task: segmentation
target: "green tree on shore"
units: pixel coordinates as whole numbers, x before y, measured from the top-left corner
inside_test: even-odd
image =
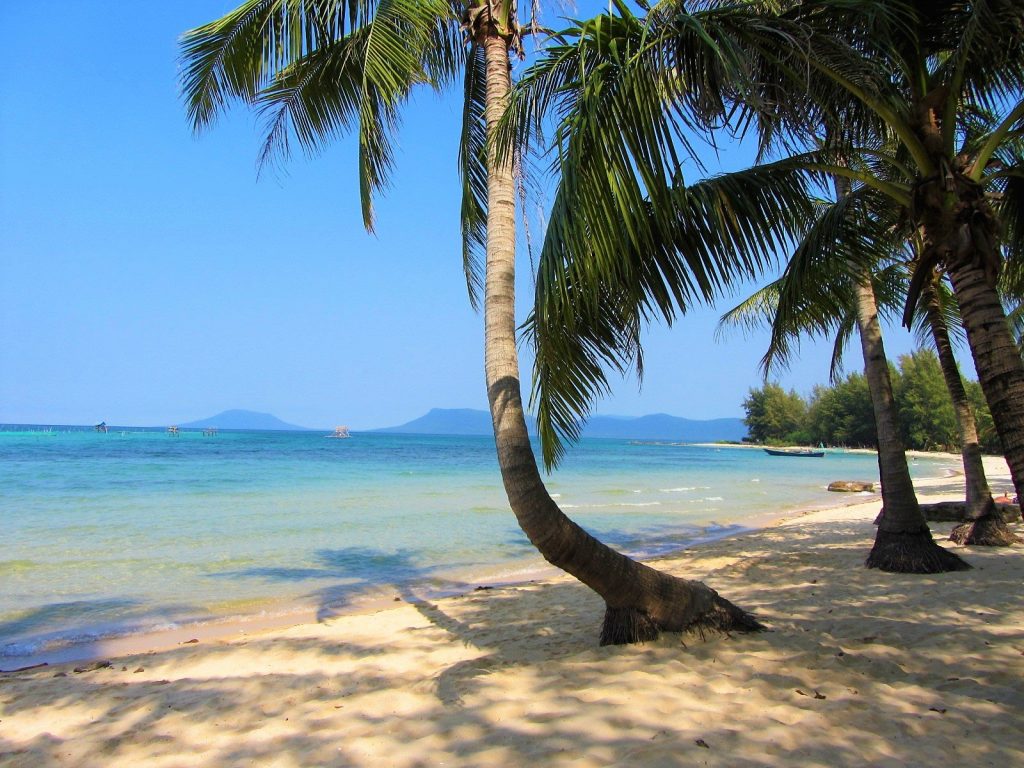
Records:
[[[939,450],[948,451],[956,449],[959,443],[955,415],[950,397],[935,353],[920,350],[899,358],[899,374],[893,379],[903,437],[906,444],[926,450]]]
[[[832,446],[875,448],[877,444],[870,393],[864,373],[853,372],[827,385],[815,386],[809,398],[805,399],[792,390],[788,392],[775,382],[751,389],[744,403],[750,437],[758,442],[783,441],[795,435],[807,442]],[[896,408],[901,417],[902,431],[908,448],[919,450],[957,450],[960,446],[951,399],[943,380],[936,353],[929,349],[921,348],[910,354],[901,355],[896,366],[891,366]],[[1000,448],[978,382],[968,381],[963,383],[985,440],[986,453],[998,454]],[[785,427],[771,433],[772,427],[783,423]],[[761,425],[756,433],[752,423]]]
[[[804,442],[803,433],[807,416],[807,404],[793,389],[787,392],[777,383],[769,383],[760,388],[752,388],[743,403],[743,407],[746,414],[744,421],[751,439],[760,443],[792,444]]]
[[[855,372],[829,386],[814,387],[808,409],[806,430],[813,442],[834,446],[875,448],[877,443],[872,404],[866,378],[862,373]]]

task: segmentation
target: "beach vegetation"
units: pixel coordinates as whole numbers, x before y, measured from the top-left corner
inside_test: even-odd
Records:
[[[183,90],[190,120],[197,130],[210,125],[229,103],[241,100],[265,119],[264,163],[287,156],[293,140],[310,152],[349,132],[357,134],[362,217],[366,230],[374,229],[373,198],[388,185],[395,158],[393,137],[411,93],[422,86],[444,91],[460,81],[463,113],[459,160],[463,183],[461,210],[464,267],[471,303],[483,302],[486,386],[500,470],[510,505],[524,533],[548,561],[578,578],[600,594],[606,605],[601,644],[643,641],[663,631],[753,631],[761,628],[754,618],[703,584],[657,571],[607,547],[566,517],[545,488],[528,435],[518,364],[515,307],[516,189],[517,156],[494,137],[511,92],[511,61],[523,51],[523,38],[534,30],[533,23],[521,24],[515,0],[248,0],[221,18],[185,33],[181,41]],[[626,119],[641,105],[599,95],[602,107],[614,110],[615,120]],[[590,343],[582,327],[563,327],[564,345]],[[607,176],[584,178],[582,191],[600,193],[609,185]],[[628,58],[642,30],[639,24],[627,21],[632,39],[617,54]],[[615,314],[623,339],[631,335],[634,324]],[[590,388],[599,377],[592,370],[576,382]],[[688,280],[706,280],[707,270],[694,274],[682,263]],[[608,29],[601,19],[592,27],[599,36]],[[771,186],[764,181],[761,194],[771,195]],[[644,106],[659,108],[657,97]]]
[[[801,434],[804,430],[807,419],[807,402],[794,390],[786,391],[778,383],[768,383],[759,388],[752,388],[743,403],[746,424],[749,436],[756,442],[771,444],[795,444],[804,442]]]
[[[877,444],[873,407],[866,379],[863,373],[854,372],[828,386],[815,386],[808,407],[808,422],[806,428],[812,442],[833,446],[875,448]]]
[[[807,97],[798,106],[812,105],[826,120],[835,115],[836,156],[818,156],[817,168],[867,188],[895,213],[895,233],[907,241],[916,240],[915,259],[902,320],[910,327],[922,294],[939,276],[953,291],[977,372],[1017,486],[1024,490],[1024,369],[1000,300],[999,278],[1007,258],[1019,252],[1020,236],[1016,221],[1020,211],[1021,134],[1024,118],[1024,6],[1011,0],[896,2],[831,3],[827,1],[796,4],[780,16],[774,33],[806,36],[807,45],[756,46],[775,65],[806,66],[811,74],[796,77]],[[785,115],[786,103],[780,100],[781,118],[794,125],[807,115]],[[893,216],[876,216],[874,222],[892,224]]]
[[[1006,528],[996,514],[981,462],[977,432],[948,338],[951,316],[958,328],[962,322],[983,388],[1001,403],[1024,369],[1011,355],[1011,340],[999,298],[1013,292],[1014,279],[996,280],[1001,270],[1015,276],[1013,255],[1019,251],[1018,182],[1021,166],[1021,38],[1024,16],[1020,7],[998,1],[972,4],[857,3],[863,12],[854,25],[843,26],[844,11],[832,3],[804,3],[780,15],[791,32],[801,27],[816,40],[813,46],[781,55],[760,47],[773,66],[785,60],[802,60],[809,68],[798,113],[787,113],[794,103],[780,102],[775,128],[791,131],[793,146],[800,146],[809,168],[828,173],[851,206],[844,220],[844,249],[874,260],[872,268],[895,275],[902,294],[903,322],[931,334],[954,406],[964,461],[970,517],[985,521],[985,528]],[[791,286],[788,305],[807,315],[808,299],[797,295],[802,289],[817,297],[821,275],[804,272],[804,281]],[[806,115],[819,115],[830,137],[814,152],[814,127]],[[885,473],[904,475],[897,451],[879,463],[885,488]],[[1018,415],[997,410],[996,426],[1019,433],[1013,425]],[[888,398],[876,396],[876,418],[890,420],[884,410]],[[871,286],[877,297],[891,287],[877,277]],[[1003,442],[1003,451],[1012,468],[1014,447]],[[908,495],[904,528],[913,527]],[[955,307],[941,301],[948,291],[955,297]],[[880,450],[890,439],[880,425]],[[878,365],[878,385],[885,389],[884,370]],[[868,62],[885,62],[887,69],[875,70]],[[940,195],[936,186],[939,176],[947,189]],[[1006,376],[996,376],[995,357]],[[979,40],[996,47],[982,52]],[[968,74],[971,60],[982,69]],[[1002,27],[980,31],[991,23]],[[816,16],[804,13],[814,5]],[[966,543],[982,543],[973,536]]]
[[[939,364],[937,355],[929,351],[920,350],[899,358],[899,372],[894,378],[894,388],[900,420],[901,434],[906,445],[928,450],[950,451],[958,447],[959,439],[953,407]]]
[[[854,371],[825,385],[817,385],[806,399],[794,391],[787,392],[776,382],[751,389],[743,404],[750,438],[759,443],[816,444],[856,448],[877,448],[871,397],[864,374]],[[936,353],[928,348],[920,348],[910,354],[900,356],[896,365],[890,365],[896,409],[900,419],[900,432],[907,449],[925,451],[957,451],[961,446],[953,405],[941,371]],[[963,385],[979,428],[986,453],[999,455],[1000,449],[987,406],[977,381],[965,381]],[[785,422],[786,428],[772,432],[769,425],[782,422],[782,414],[802,414],[795,422]],[[762,416],[764,412],[779,414],[773,418]],[[763,425],[756,429],[751,424]]]

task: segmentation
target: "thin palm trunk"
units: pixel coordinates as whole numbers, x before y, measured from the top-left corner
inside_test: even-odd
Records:
[[[910,475],[904,448],[900,439],[890,375],[877,314],[877,307],[870,276],[866,271],[857,282],[857,318],[867,381],[874,413],[878,442],[878,458],[883,504],[875,541],[866,561],[867,567],[902,573],[932,573],[966,569],[971,567],[956,555],[935,543],[919,505]]]
[[[866,567],[900,573],[932,573],[971,568],[962,559],[935,543],[919,505],[911,478],[897,422],[896,409],[888,363],[884,348],[871,275],[867,269],[861,269],[856,282],[857,323],[863,356],[865,374],[873,409],[878,444],[877,451],[883,505],[873,546],[866,560]],[[840,200],[850,192],[850,180],[836,176],[833,181],[837,196]]]
[[[726,631],[752,631],[762,628],[751,616],[733,605],[704,584],[673,577],[636,562],[602,544],[563,514],[549,495],[543,483],[528,436],[518,368],[514,295],[515,263],[515,185],[511,159],[498,157],[492,147],[489,151],[486,267],[484,303],[485,325],[485,367],[488,396],[500,469],[508,500],[520,526],[546,560],[576,577],[603,597],[607,607],[601,637],[601,644],[636,642],[656,638],[660,631],[715,629]],[[486,122],[490,136],[503,112],[511,86],[508,43],[494,23],[483,18],[478,34],[484,47],[486,66]],[[488,4],[495,17],[501,18],[501,1]]]
[[[1012,544],[1017,540],[997,511],[987,480],[975,421],[953,351],[946,324],[942,314],[938,295],[933,286],[927,286],[923,297],[927,319],[937,353],[943,376],[952,400],[960,437],[966,489],[966,521],[951,531],[950,539],[956,543],[999,546]]]

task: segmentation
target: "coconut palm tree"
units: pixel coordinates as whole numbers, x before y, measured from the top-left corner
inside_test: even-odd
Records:
[[[991,282],[1000,258],[992,205],[976,191],[987,188],[1008,197],[1022,166],[991,162],[1020,140],[1024,59],[1020,54],[1021,5],[1002,0],[974,3],[861,0],[702,2],[696,12],[683,0],[665,0],[652,8],[644,24],[644,45],[617,69],[618,85],[639,109],[600,112],[600,96],[587,93],[611,86],[585,69],[587,87],[566,89],[572,55],[555,48],[512,105],[520,126],[555,105],[561,181],[541,261],[534,335],[541,340],[535,391],[542,430],[573,438],[575,422],[602,389],[580,385],[579,371],[622,367],[638,358],[638,332],[621,334],[656,313],[666,319],[691,296],[669,290],[655,279],[666,272],[660,252],[692,248],[677,220],[710,224],[680,185],[672,149],[689,138],[680,128],[705,128],[710,124],[756,129],[763,152],[786,150],[774,167],[854,180],[885,196],[925,236],[920,275],[939,265],[952,280],[981,382],[993,413],[1001,412],[1000,430],[1015,479],[1024,480],[1024,408],[1024,373]],[[892,504],[882,534],[893,541],[892,568],[913,568],[910,549],[926,560],[937,550],[920,517],[898,453],[881,457],[883,474],[895,472],[906,516],[899,524]],[[875,153],[890,140],[899,147],[891,156],[906,181],[894,183],[849,160]],[[593,42],[572,29],[569,46],[589,46],[621,58],[622,45],[607,28],[592,31]],[[575,322],[588,342],[570,349],[543,337]],[[607,180],[605,193],[591,198],[590,166]],[[761,216],[764,232],[789,221]],[[816,146],[823,125],[833,137],[828,147]],[[920,280],[913,282],[908,308],[915,306]],[[629,137],[609,144],[603,137],[619,132]],[[718,286],[697,284],[705,295]],[[877,546],[869,562],[881,564]],[[987,111],[984,130],[976,118]],[[954,234],[963,238],[954,254]]]
[[[607,602],[601,644],[650,640],[660,632],[703,629],[753,631],[761,625],[707,586],[662,573],[611,550],[566,517],[546,491],[528,438],[518,369],[514,297],[515,257],[515,180],[512,156],[491,139],[506,105],[511,85],[510,55],[521,49],[522,32],[514,0],[333,0],[249,0],[224,17],[186,33],[182,41],[183,89],[194,128],[209,126],[228,101],[237,99],[255,107],[268,119],[264,158],[286,151],[291,136],[311,149],[353,128],[358,135],[360,184],[364,225],[373,228],[372,198],[386,183],[394,160],[390,140],[412,88],[422,85],[442,88],[462,74],[464,86],[464,118],[460,159],[464,188],[462,211],[464,261],[472,298],[483,287],[486,383],[501,474],[511,507],[526,535],[548,561],[572,574],[599,593]],[[475,262],[482,250],[485,262],[482,276]]]
[[[881,308],[891,317],[897,316],[905,304],[909,274],[907,265],[913,261],[901,233],[890,227],[885,238],[876,235],[887,228],[871,225],[875,236],[864,238],[852,223],[831,233],[824,221],[835,213],[849,217],[853,206],[836,204],[823,210],[821,227],[798,248],[785,273],[723,315],[720,327],[756,328],[767,325],[771,330],[770,345],[762,362],[766,375],[775,367],[785,366],[796,353],[801,336],[835,337],[831,375],[837,376],[847,344],[861,317]],[[930,342],[934,346],[953,405],[960,437],[966,489],[966,522],[955,528],[950,538],[959,544],[1008,545],[1017,541],[995,508],[984,470],[976,425],[955,357],[949,330],[950,323],[957,322],[954,306],[943,284],[937,280],[925,288],[920,299],[923,309],[917,315],[916,332],[921,344]],[[859,243],[866,247],[864,267],[853,267],[866,270],[872,262],[870,290],[854,288],[854,272],[842,263],[854,256],[842,243]],[[868,301],[867,312],[858,312],[858,301]],[[831,245],[834,253],[821,252],[822,245]],[[826,233],[837,242],[823,241]],[[880,401],[874,391],[873,401]]]
[[[558,438],[575,438],[579,416],[584,416],[605,382],[596,372],[640,364],[640,329],[655,317],[670,323],[693,302],[711,300],[732,278],[760,273],[772,260],[772,250],[789,239],[803,237],[813,219],[809,183],[828,181],[829,163],[839,166],[835,152],[813,151],[686,186],[673,150],[699,131],[728,123],[736,114],[762,131],[762,147],[769,147],[779,130],[761,113],[783,95],[766,86],[770,78],[752,81],[746,40],[764,25],[761,7],[725,6],[691,13],[665,2],[638,25],[620,4],[617,16],[571,28],[519,82],[509,113],[524,146],[543,126],[542,116],[552,112],[560,116],[554,132],[560,180],[540,260],[535,313],[529,327],[537,347],[534,396],[542,433],[553,448],[545,459],[558,460]],[[862,301],[859,322],[867,369],[879,407],[880,465],[887,514],[867,563],[890,570],[928,572],[968,567],[957,557],[934,543],[917,503],[892,411],[892,396],[870,283],[861,269],[850,284]],[[802,140],[812,126],[808,118],[799,125]],[[810,109],[820,128],[828,116]]]
[[[875,272],[874,289],[882,289],[888,311],[907,304],[908,268],[920,275],[916,268],[923,248],[921,235],[901,211],[892,207],[885,195],[861,182],[836,177],[850,205],[837,205],[823,213],[816,235],[806,238],[797,254],[812,260],[806,265],[794,257],[785,276],[759,292],[724,317],[726,323],[751,325],[765,321],[773,330],[771,345],[764,361],[767,371],[774,361],[786,362],[793,340],[806,333],[838,333],[833,361],[833,374],[857,315],[854,297],[859,295],[842,266],[863,253],[864,261],[854,268]],[[983,467],[977,428],[956,361],[948,329],[951,322],[961,327],[959,318],[941,273],[933,273],[931,280],[922,284],[916,323],[919,339],[934,346],[953,405],[960,435],[966,484],[966,523],[954,529],[951,539],[962,544],[1008,545],[1017,541],[995,508]],[[903,174],[906,166],[894,155],[892,143],[857,157],[855,163],[846,165],[887,183],[910,184]],[[1010,279],[1003,280],[1006,292],[1014,291]],[[840,269],[833,269],[836,258]]]
[[[791,102],[802,108],[813,102],[820,113],[828,113],[837,102],[858,111],[846,137],[845,155],[864,149],[864,135],[893,141],[900,149],[893,155],[908,182],[893,184],[867,178],[862,170],[847,169],[825,161],[816,167],[874,184],[922,232],[923,244],[917,280],[912,281],[904,320],[910,325],[920,289],[939,268],[951,281],[981,384],[997,426],[1018,492],[1024,491],[1024,372],[996,286],[1005,254],[1000,223],[1010,212],[995,199],[1010,192],[1022,173],[1020,164],[1007,165],[1001,157],[1020,140],[1024,117],[1024,6],[1014,0],[978,0],[967,4],[956,0],[861,0],[854,4],[832,0],[808,0],[786,9],[744,40],[774,75],[789,73],[790,95],[798,89],[806,95]],[[806,114],[792,116],[793,120],[806,120]]]

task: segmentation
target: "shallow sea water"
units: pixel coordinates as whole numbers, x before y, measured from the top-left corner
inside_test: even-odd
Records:
[[[326,439],[318,432],[183,432],[176,437],[157,431],[111,429],[110,433],[55,428],[0,431],[0,658],[24,658],[104,637],[147,632],[236,615],[266,614],[300,605],[332,610],[371,594],[434,594],[465,589],[479,583],[523,580],[544,564],[515,524],[502,491],[491,437],[358,434],[347,440]],[[635,556],[652,556],[739,530],[768,515],[850,501],[824,490],[831,479],[877,479],[874,455],[834,452],[821,459],[771,457],[758,450],[593,439],[580,442],[546,483],[567,514],[601,539]],[[914,473],[939,474],[940,464],[928,461],[915,464]]]

